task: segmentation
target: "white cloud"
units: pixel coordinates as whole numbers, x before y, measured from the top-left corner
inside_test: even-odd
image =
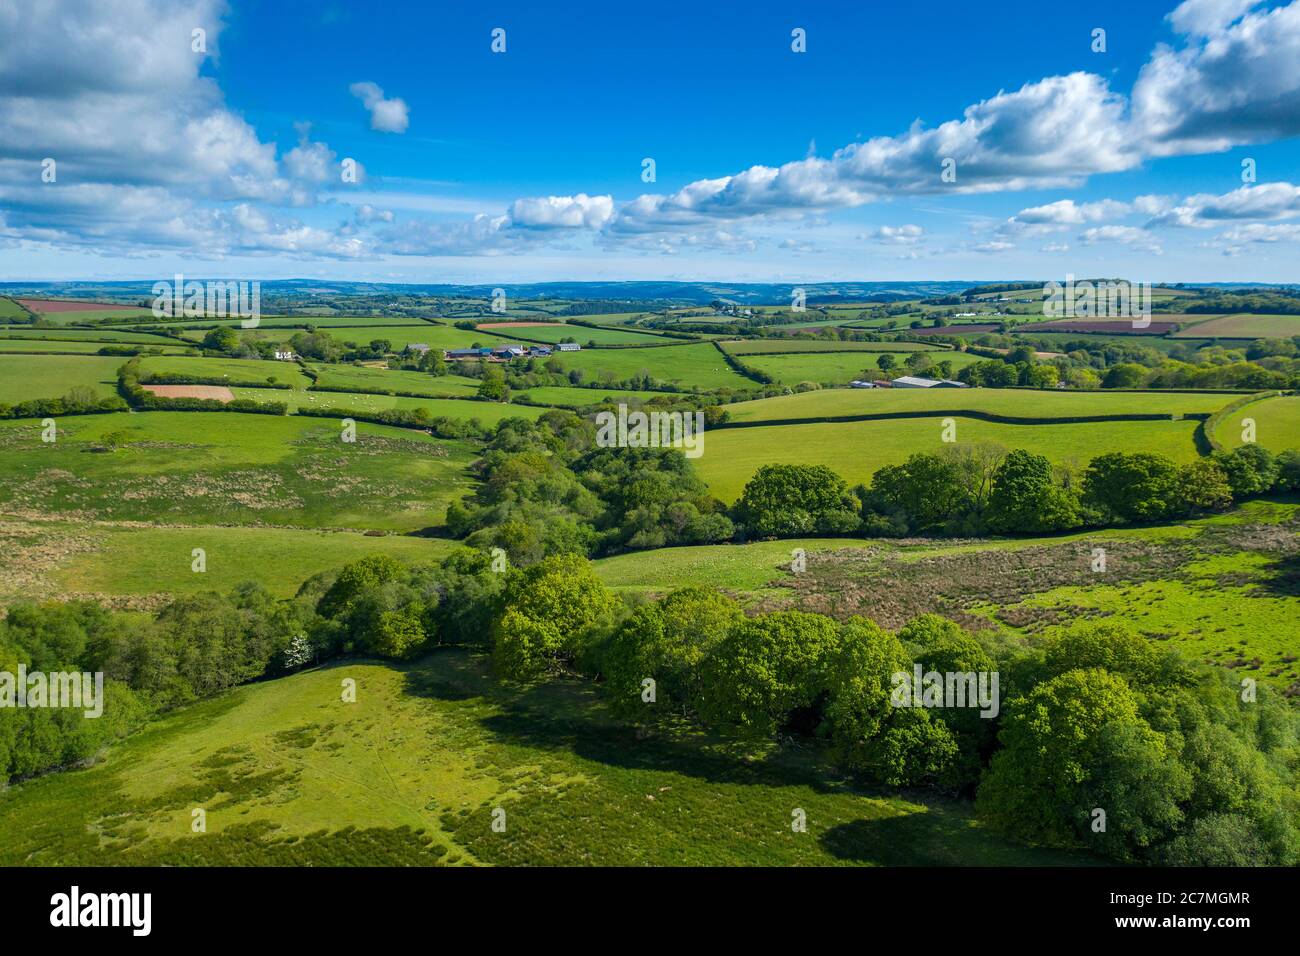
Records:
[[[553,196],[541,198],[527,198],[516,200],[510,208],[510,218],[513,225],[524,228],[545,229],[599,229],[613,216],[613,200],[611,196],[589,196],[583,193],[573,196]]]
[[[1234,220],[1272,220],[1300,216],[1300,187],[1286,182],[1277,182],[1242,187],[1221,195],[1197,194],[1164,206],[1148,225],[1169,225],[1189,227],[1208,227]]]
[[[1130,212],[1129,204],[1108,199],[1090,203],[1076,204],[1073,200],[1064,199],[1045,205],[1023,209],[1012,218],[1016,221],[1027,224],[1074,225],[1122,217]]]
[[[372,129],[383,132],[404,133],[409,126],[409,111],[406,102],[399,98],[385,98],[382,88],[370,81],[360,81],[350,85],[349,90],[352,95],[362,101],[364,107],[370,113]]]
[[[1105,242],[1119,243],[1159,255],[1162,251],[1159,243],[1150,232],[1136,227],[1120,225],[1106,225],[1087,229],[1078,237],[1084,245],[1092,245]]]
[[[923,227],[913,224],[906,224],[899,226],[881,226],[870,235],[872,239],[883,244],[896,245],[912,245],[920,241],[924,233]]]

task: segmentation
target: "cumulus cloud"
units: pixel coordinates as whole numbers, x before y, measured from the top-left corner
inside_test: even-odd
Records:
[[[409,126],[409,112],[407,104],[400,98],[385,98],[382,88],[372,81],[362,81],[351,84],[349,88],[351,94],[362,101],[363,106],[370,114],[370,125],[372,129],[383,132],[404,133]]]
[[[1028,224],[1045,224],[1071,226],[1121,217],[1130,211],[1130,206],[1125,203],[1108,199],[1095,202],[1078,204],[1068,198],[1048,204],[1021,210],[1012,218],[1016,221]]]
[[[1178,51],[1162,43],[1139,73],[1132,92],[1132,129],[1150,155],[1163,156],[1224,150],[1236,145],[1260,142],[1300,135],[1300,1],[1270,10],[1254,9],[1260,5],[1214,0],[1188,0],[1170,16],[1175,27],[1190,33],[1188,45]]]
[[[1196,194],[1161,208],[1149,224],[1153,226],[1166,225],[1190,227],[1209,227],[1235,220],[1273,220],[1300,216],[1300,187],[1285,182],[1244,186],[1224,194]]]
[[[613,215],[613,198],[609,196],[589,196],[584,193],[571,196],[552,196],[541,198],[526,198],[517,200],[511,205],[510,218],[513,225],[523,228],[548,229],[596,229],[602,227]]]
[[[870,234],[870,238],[883,244],[896,245],[912,245],[920,241],[924,233],[922,227],[912,224],[906,224],[899,226],[882,226]]]
[[[1078,237],[1084,245],[1093,245],[1099,243],[1119,243],[1138,249],[1158,254],[1162,251],[1160,244],[1150,232],[1140,228],[1122,225],[1106,225],[1087,229]]]

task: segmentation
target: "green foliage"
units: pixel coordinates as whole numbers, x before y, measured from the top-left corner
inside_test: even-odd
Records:
[[[1117,452],[1103,455],[1092,460],[1084,475],[1084,502],[1117,519],[1136,522],[1155,521],[1178,513],[1180,509],[1178,468],[1171,462],[1160,456],[1147,453],[1129,453]]]
[[[1081,523],[1077,499],[1071,492],[1056,483],[1050,462],[1047,458],[1021,450],[1013,450],[1007,454],[998,467],[989,500],[987,519],[990,528],[997,531],[1016,533],[1036,533],[1063,530],[1076,527]]]
[[[856,530],[860,521],[853,498],[848,493],[845,481],[824,465],[767,465],[760,468],[747,484],[735,508],[735,516],[750,537],[787,537],[814,534],[848,534]]]

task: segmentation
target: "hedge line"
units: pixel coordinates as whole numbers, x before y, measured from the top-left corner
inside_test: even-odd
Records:
[[[466,420],[450,418],[446,416],[429,417],[418,415],[419,409],[390,409],[375,411],[364,411],[342,408],[313,408],[301,407],[296,414],[311,417],[349,419],[390,426],[426,430],[438,437],[452,439],[471,438],[486,438],[491,432],[475,419]]]
[[[292,386],[288,383],[278,382],[272,383],[265,381],[234,381],[227,378],[208,376],[200,376],[175,373],[158,373],[143,371],[136,376],[141,384],[176,385],[205,385],[231,387],[263,388],[291,390]]]
[[[775,383],[767,373],[747,365],[738,358],[729,353],[717,340],[713,340],[713,344],[716,350],[721,354],[728,366],[741,375],[762,385],[770,385]]]
[[[1208,413],[1190,413],[1179,416],[1169,413],[1155,413],[1079,416],[1039,417],[1026,417],[1010,416],[970,409],[943,410],[943,409],[892,412],[862,415],[809,417],[805,418],[749,421],[733,421],[713,425],[714,429],[833,423],[847,423],[883,420],[946,417],[964,417],[1005,424],[1034,425],[1099,423],[1117,421],[1155,421],[1202,420],[1208,417]]]

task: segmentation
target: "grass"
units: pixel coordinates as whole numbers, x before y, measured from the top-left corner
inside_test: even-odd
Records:
[[[15,403],[28,399],[53,398],[65,395],[74,387],[90,388],[103,398],[116,393],[116,370],[128,359],[121,357],[42,355],[0,355],[0,402]]]
[[[746,355],[815,352],[869,352],[875,354],[886,352],[941,351],[937,346],[905,342],[868,342],[792,339],[769,339],[724,340],[721,345],[732,355]],[[942,356],[935,356],[936,362]]]
[[[432,396],[454,396],[473,397],[476,393],[479,385],[478,380],[455,375],[435,376],[423,372],[345,365],[327,365],[319,364],[311,366],[318,375],[317,385],[332,388],[357,389],[380,389]]]
[[[277,597],[291,597],[304,580],[321,571],[334,570],[367,554],[382,553],[412,562],[437,561],[455,545],[450,540],[399,535],[367,536],[356,532],[209,526],[160,527],[68,521],[24,521],[0,518],[0,601],[85,597],[121,607],[152,606],[156,597],[214,590],[224,592],[245,581],[256,581]],[[192,570],[192,550],[201,547],[206,553],[206,570],[201,573]]]
[[[127,343],[157,345],[178,345],[177,341],[166,336],[147,333],[106,329],[61,328],[39,328],[28,325],[0,327],[0,337],[29,340],[70,341],[82,341],[100,343]]]
[[[1291,449],[1300,449],[1300,396],[1281,396],[1250,403],[1225,418],[1219,425],[1215,436],[1226,448],[1235,448],[1243,443],[1243,419],[1253,419],[1255,426],[1255,441],[1271,451],[1276,452]]]
[[[360,393],[313,391],[296,391],[250,388],[233,388],[232,392],[236,399],[249,399],[262,402],[285,402],[293,413],[302,408],[346,409],[361,412],[374,412],[391,409],[425,409],[433,416],[468,420],[477,418],[484,426],[493,426],[499,421],[513,417],[533,419],[545,414],[546,408],[470,400],[465,398],[432,398],[380,395]]]
[[[730,503],[739,497],[744,485],[760,466],[771,463],[827,465],[851,483],[868,482],[874,472],[885,465],[899,464],[910,455],[923,452],[936,453],[943,449],[941,417],[926,418],[825,424],[780,425],[706,431],[703,454],[695,466],[714,496]],[[1021,448],[1046,456],[1055,462],[1075,462],[1084,466],[1091,458],[1106,452],[1136,449],[1159,453],[1181,462],[1196,458],[1193,422],[1113,422],[1094,424],[1007,425],[956,417],[956,440],[960,443],[996,443],[1008,449]]]
[[[475,454],[467,443],[437,440],[421,432],[357,422],[355,443],[341,442],[341,423],[335,420],[216,412],[148,412],[63,418],[56,443],[42,443],[39,422],[0,421],[0,450],[7,465],[0,474],[0,512],[26,517],[61,515],[82,520],[371,529],[406,531],[442,524],[447,504],[471,489],[466,466]],[[114,452],[100,451],[103,435],[121,434],[126,444]]]
[[[505,688],[488,678],[485,661],[466,652],[446,649],[405,667],[351,661],[249,686],[176,713],[114,747],[99,766],[55,774],[11,786],[0,803],[0,865],[405,865],[454,864],[609,865],[1064,865],[1090,862],[1079,855],[1026,849],[994,836],[972,821],[967,804],[857,789],[827,769],[816,746],[746,752],[683,728],[641,739],[608,718],[592,686],[562,681],[521,690]],[[807,833],[793,833],[789,824],[795,807],[806,811]],[[342,679],[356,680],[356,703],[340,702]],[[498,806],[506,811],[505,833],[492,832],[492,812]],[[206,811],[206,833],[193,833],[191,810]]]
[[[1280,338],[1300,335],[1300,315],[1233,314],[1207,318],[1208,320],[1185,327],[1175,334],[1176,338],[1196,337],[1253,339],[1258,338]],[[1184,316],[1185,319],[1198,318],[1194,316]]]
[[[869,380],[906,374],[926,375],[934,370],[923,370],[912,374],[901,362],[887,377],[877,366],[877,361],[883,353],[851,351],[838,353],[771,354],[745,356],[745,364],[764,372],[779,384],[795,385],[806,380],[824,384],[846,384],[852,380],[865,378]],[[982,360],[979,356],[963,352],[926,352],[937,360],[950,361],[954,371]],[[896,358],[898,353],[889,353]]]
[[[93,355],[110,343],[98,342],[55,340],[40,340],[9,338],[0,338],[0,352],[12,354],[32,353],[47,354]],[[162,351],[169,354],[181,354],[185,351],[183,347],[163,346]],[[127,357],[116,356],[119,364],[127,360]]]
[[[617,328],[597,328],[561,323],[551,323],[544,325],[514,328],[481,328],[480,332],[511,337],[520,337],[530,341],[557,343],[563,339],[572,339],[584,345],[593,342],[597,345],[631,345],[654,346],[666,344],[662,336],[648,332],[626,330]]]
[[[755,387],[755,383],[732,370],[712,344],[689,344],[650,348],[585,350],[574,353],[556,353],[555,357],[565,370],[578,369],[585,371],[587,381],[603,381],[606,375],[616,382],[646,373],[657,380],[687,388],[698,387],[706,389],[725,387],[742,389]]]
[[[1016,417],[1058,417],[1135,414],[1178,414],[1210,413],[1232,401],[1237,395],[1221,393],[1183,393],[997,389],[973,388],[969,389],[837,389],[816,391],[725,405],[733,421],[775,421],[804,418],[878,414],[900,411],[975,409],[991,413]]]
[[[247,359],[171,356],[150,356],[142,359],[140,367],[144,371],[160,374],[178,374],[216,380],[226,379],[232,382],[261,382],[273,377],[278,383],[287,384],[294,388],[306,388],[311,383],[296,363],[290,362]]]
[[[373,326],[356,326],[330,327],[326,330],[333,337],[341,341],[366,345],[374,339],[387,339],[398,352],[411,343],[421,343],[437,349],[469,348],[476,343],[485,346],[493,346],[507,342],[510,338],[481,332],[473,332],[448,326],[429,324],[411,325],[391,327]],[[242,333],[272,340],[286,342],[301,329],[274,329],[260,328]]]
[[[647,400],[665,394],[661,392],[631,390],[595,389],[557,386],[534,387],[514,394],[516,397],[555,406],[577,408],[606,401],[625,402],[636,399]]]
[[[14,320],[25,321],[31,319],[28,312],[11,299],[0,297],[0,320]]]

